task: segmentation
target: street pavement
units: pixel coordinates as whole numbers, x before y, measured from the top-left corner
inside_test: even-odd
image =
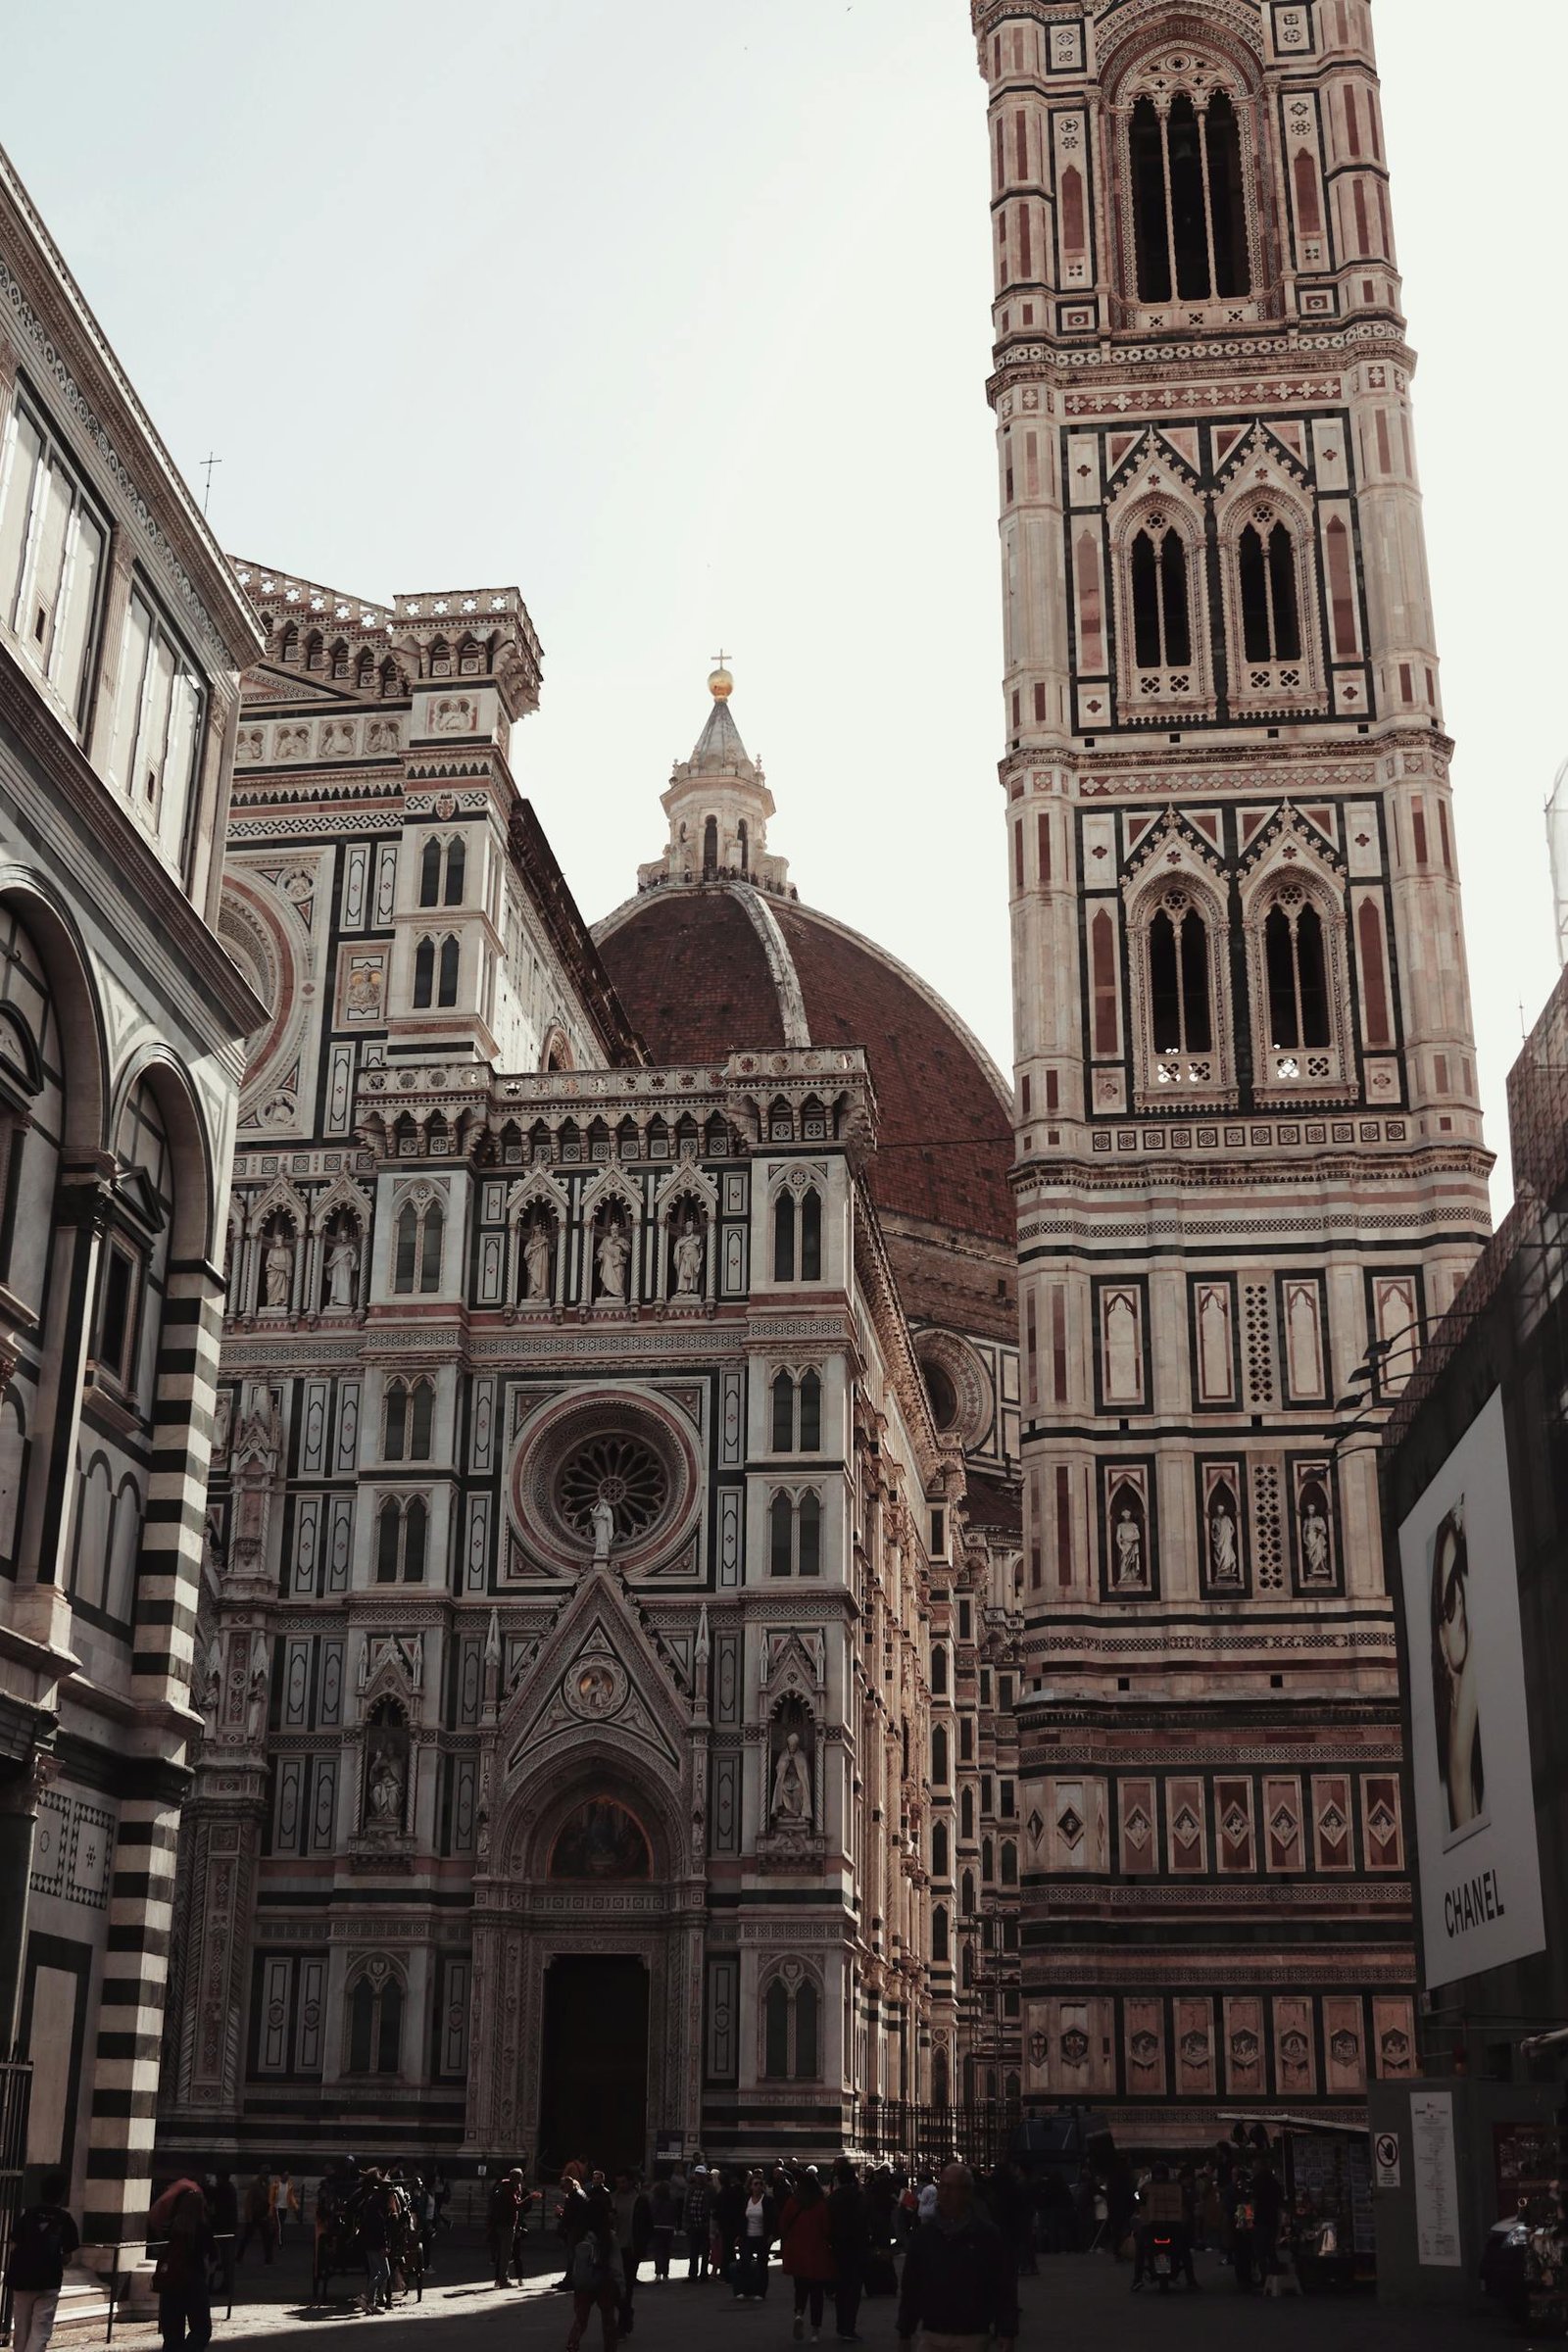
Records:
[[[1130,2293],[1130,2272],[1102,2255],[1042,2257],[1040,2277],[1021,2280],[1021,2345],[1066,2352],[1515,2352],[1532,2344],[1495,2312],[1393,2310],[1379,2305],[1370,2294],[1266,2300],[1241,2293],[1213,2257],[1198,2257],[1200,2293]],[[495,2290],[482,2246],[442,2238],[421,2303],[400,2302],[391,2314],[365,2315],[359,2280],[336,2279],[328,2305],[309,2304],[310,2259],[303,2239],[285,2247],[270,2268],[252,2253],[239,2270],[232,2318],[218,2314],[214,2350],[309,2328],[315,2352],[341,2352],[372,2335],[391,2352],[438,2352],[429,2331],[439,2329],[439,2352],[559,2352],[570,2323],[569,2298],[552,2290],[560,2249],[535,2234],[528,2239],[533,2274],[522,2287]],[[722,2282],[688,2284],[680,2258],[668,2283],[656,2282],[645,2263],[636,2291],[632,2352],[778,2352],[791,2345],[791,2284],[774,2266],[764,2303],[738,2305]],[[863,2303],[858,2331],[870,2352],[895,2352],[894,2303]],[[122,2320],[114,2339],[128,2352],[153,2352],[158,2332],[145,2322]],[[835,2341],[831,2300],[822,2329],[824,2345]],[[598,2352],[598,2318],[585,2341],[588,2352]],[[56,2337],[57,2352],[71,2352],[67,2338]]]

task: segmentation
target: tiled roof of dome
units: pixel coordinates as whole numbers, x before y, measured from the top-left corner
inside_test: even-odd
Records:
[[[895,958],[845,925],[795,903],[770,899],[736,881],[648,892],[595,927],[599,953],[655,1063],[713,1059],[734,1050],[791,1045],[858,1045],[867,1051],[878,1102],[880,1143],[869,1171],[872,1193],[883,1211],[957,1230],[1011,1249],[1013,1222],[1007,1173],[1012,1157],[1011,1109],[1004,1081],[956,1015]]]

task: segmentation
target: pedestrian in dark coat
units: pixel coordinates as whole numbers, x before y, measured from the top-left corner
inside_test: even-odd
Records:
[[[951,2164],[942,2171],[935,2214],[912,2233],[906,2262],[898,2312],[898,2333],[902,2343],[911,2343],[918,2328],[931,2336],[969,2339],[982,2348],[995,2330],[998,2352],[1012,2352],[1018,2326],[1017,2278],[999,2230],[977,2206],[972,2173],[962,2164]]]
[[[803,2335],[805,2318],[808,2307],[813,2342],[817,2340],[822,2321],[826,2287],[837,2279],[836,2264],[832,2245],[830,2209],[814,2168],[807,2168],[783,2206],[779,2222],[781,2266],[794,2282],[794,2333],[797,2340]]]
[[[835,2295],[837,2336],[841,2342],[857,2340],[857,2324],[870,2247],[870,2221],[867,2197],[858,2184],[853,2163],[841,2157],[834,2166],[834,2185],[828,2195],[829,2229],[836,2273]]]

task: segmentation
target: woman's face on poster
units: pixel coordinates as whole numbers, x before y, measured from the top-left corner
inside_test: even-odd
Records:
[[[1445,1659],[1450,1673],[1456,1678],[1464,1671],[1469,1649],[1469,1635],[1464,1576],[1454,1573],[1455,1539],[1450,1529],[1442,1538],[1441,1569],[1443,1599],[1443,1610],[1440,1625],[1440,1640]]]

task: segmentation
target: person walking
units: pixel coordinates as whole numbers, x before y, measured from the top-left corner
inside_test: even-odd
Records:
[[[495,2181],[488,2200],[486,2220],[486,2239],[491,2261],[494,2286],[501,2288],[509,2284],[519,2216],[520,2172],[514,2167]]]
[[[273,2244],[270,2181],[265,2170],[260,2170],[248,2186],[246,2193],[244,2226],[236,2247],[236,2260],[242,2260],[253,2235],[259,2236],[266,2262],[269,2266],[272,2260]]]
[[[681,2209],[680,2200],[674,2181],[666,2177],[655,2180],[649,2193],[652,2257],[655,2282],[668,2282],[670,2263],[676,2225]]]
[[[735,2299],[756,2302],[766,2299],[769,2252],[777,2233],[777,2211],[760,2171],[749,2174],[742,2194],[742,2215],[735,2269]]]
[[[390,2196],[384,2184],[377,2178],[372,2182],[361,2213],[360,2232],[368,2278],[368,2313],[392,2309],[391,2264]]]
[[[808,2308],[811,2343],[819,2342],[826,2287],[837,2279],[831,2235],[831,2212],[814,2167],[807,2167],[784,2203],[779,2223],[781,2267],[794,2282],[793,2337],[798,2341],[804,2336]]]
[[[577,2352],[594,2310],[600,2312],[604,2352],[615,2352],[619,2334],[618,2316],[624,2285],[621,2256],[616,2243],[615,2217],[608,2192],[600,2186],[582,2199],[586,2210],[571,2252],[569,2273],[573,2302],[573,2316],[564,2352]]]
[[[619,2315],[619,2333],[628,2336],[634,2331],[633,2296],[639,2269],[647,2254],[652,2235],[653,2217],[650,2199],[640,2187],[636,2172],[624,2168],[617,2176],[612,2202],[623,2276]]]
[[[897,2331],[901,2344],[912,2344],[918,2328],[925,2352],[987,2352],[994,2330],[998,2352],[1012,2352],[1018,2328],[1017,2278],[1000,2231],[976,2204],[974,2178],[967,2166],[954,2162],[942,2169],[934,2217],[914,2231],[907,2251],[898,2309]]]
[[[38,2200],[20,2211],[12,2230],[8,2274],[12,2294],[12,2352],[45,2352],[54,2328],[65,2266],[77,2249],[80,2234],[64,2202],[68,2185],[65,2174],[53,2170],[42,2179]]]
[[[231,2174],[228,2170],[219,2170],[214,2180],[211,2199],[212,2217],[222,2289],[226,2303],[232,2303],[238,2228],[238,2192]]]
[[[711,2194],[707,2168],[699,2163],[694,2169],[687,2189],[684,2208],[684,2223],[689,2263],[688,2280],[706,2280],[709,2275],[710,2237],[711,2211]]]
[[[214,2332],[208,2272],[215,2248],[205,2198],[193,2182],[178,2195],[167,2224],[168,2238],[155,2270],[154,2281],[158,2294],[158,2320],[164,2352],[204,2352]]]
[[[828,2194],[829,2232],[836,2275],[835,2293],[835,2320],[838,2342],[858,2342],[857,2324],[870,2247],[870,2216],[866,2196],[859,2186],[853,2162],[841,2156],[833,2168],[834,2185]]]
[[[558,2209],[558,2230],[564,2248],[564,2276],[556,2282],[558,2290],[572,2291],[573,2253],[587,2223],[589,2196],[583,2185],[581,2166],[572,2161],[564,2168],[562,2176],[562,2202]]]
[[[714,2191],[714,2230],[719,2255],[719,2275],[731,2283],[738,2300],[742,2294],[739,2266],[749,2189],[747,2176],[738,2172],[716,2175],[717,2185]]]

